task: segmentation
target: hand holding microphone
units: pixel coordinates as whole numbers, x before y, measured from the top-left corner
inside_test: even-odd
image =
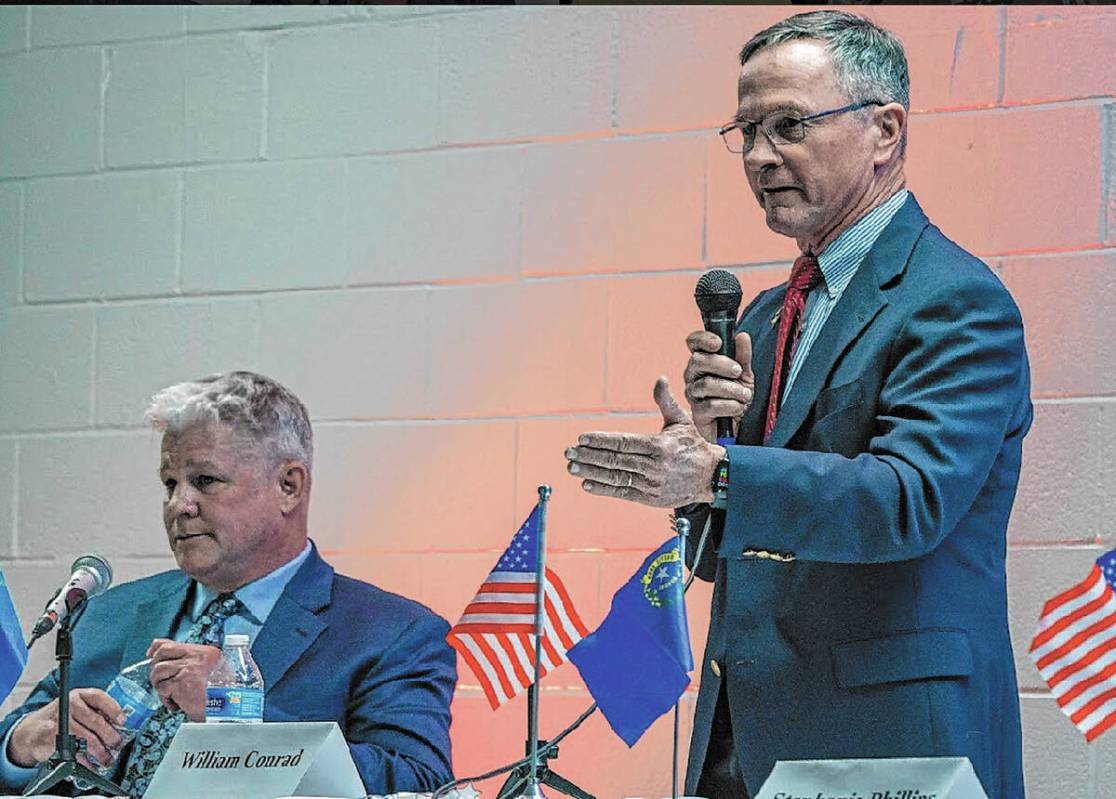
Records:
[[[755,381],[751,366],[751,340],[747,333],[733,334],[742,293],[739,281],[727,270],[712,270],[701,277],[695,290],[695,299],[701,311],[705,329],[691,333],[686,340],[691,356],[684,372],[685,395],[690,405],[694,423],[701,434],[708,441],[724,444],[734,442],[733,426],[749,408],[753,401]]]
[[[692,333],[687,340],[692,355],[685,371],[686,395],[693,409],[693,418],[678,406],[664,377],[656,382],[653,396],[663,416],[663,428],[658,434],[591,432],[580,435],[577,444],[565,450],[569,472],[581,479],[583,489],[596,495],[613,497],[658,507],[676,507],[697,502],[715,501],[713,478],[725,453],[719,438],[732,442],[732,425],[750,406],[755,386],[751,366],[751,341],[747,334],[733,335],[741,297],[739,281],[726,270],[713,270],[700,278],[695,294],[707,330]]]

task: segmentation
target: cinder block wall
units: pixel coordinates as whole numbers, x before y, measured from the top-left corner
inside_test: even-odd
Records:
[[[734,111],[737,50],[752,32],[799,9],[788,8],[142,8],[0,7],[0,561],[26,625],[77,555],[94,549],[111,558],[121,581],[171,566],[159,518],[158,440],[139,423],[146,396],[167,383],[235,367],[261,370],[290,385],[312,409],[319,443],[311,523],[317,543],[340,570],[418,598],[452,621],[534,502],[537,484],[552,483],[551,558],[590,626],[602,619],[613,591],[667,531],[665,514],[584,496],[564,471],[561,450],[586,428],[656,429],[649,387],[660,372],[680,384],[685,334],[698,325],[691,287],[707,266],[732,267],[750,293],[784,279],[793,245],[766,231],[739,168],[713,131]],[[1011,612],[1021,686],[1030,796],[1073,799],[1105,796],[1116,779],[1116,735],[1088,747],[1048,697],[1025,653],[1043,599],[1079,580],[1114,537],[1113,324],[1116,296],[1116,10],[1075,7],[872,8],[869,13],[899,33],[908,48],[913,80],[909,183],[935,222],[997,270],[1024,309],[1037,411],[1010,535]],[[629,753],[596,716],[563,747],[556,769],[601,797],[669,794],[671,721],[664,719]],[[462,670],[453,726],[458,774],[476,773],[522,752],[523,702],[491,712],[467,670]],[[567,665],[545,681],[541,730],[552,735],[589,702],[575,671]],[[701,585],[689,599],[696,651],[704,641],[709,591]],[[49,667],[49,645],[33,656],[21,693]]]

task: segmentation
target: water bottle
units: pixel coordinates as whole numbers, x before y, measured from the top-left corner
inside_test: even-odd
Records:
[[[263,722],[264,688],[262,677],[249,649],[249,636],[241,634],[227,634],[219,661],[210,673],[207,689],[206,723],[258,723]]]
[[[151,659],[146,659],[126,667],[111,683],[105,691],[120,705],[125,716],[123,724],[111,723],[123,739],[120,748],[116,750],[113,762],[106,766],[95,760],[90,759],[97,771],[103,778],[110,779],[115,770],[120,751],[132,740],[147,721],[162,704],[159,696],[152,686],[150,680]]]

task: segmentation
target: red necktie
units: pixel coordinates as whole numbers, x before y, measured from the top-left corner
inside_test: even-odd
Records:
[[[822,275],[816,257],[804,253],[796,259],[786,288],[777,335],[774,365],[764,432],[764,442],[768,439],[775,424],[780,403],[782,384],[790,369],[794,351],[801,329],[801,324],[807,296],[810,290],[817,285]]]

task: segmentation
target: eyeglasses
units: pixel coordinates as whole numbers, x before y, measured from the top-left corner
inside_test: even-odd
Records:
[[[821,118],[860,109],[872,105],[884,105],[878,101],[865,101],[800,117],[781,112],[771,114],[758,123],[748,120],[737,120],[722,127],[719,132],[730,152],[737,154],[749,152],[754,145],[757,129],[761,128],[769,141],[775,146],[800,143],[804,140],[809,122]]]

